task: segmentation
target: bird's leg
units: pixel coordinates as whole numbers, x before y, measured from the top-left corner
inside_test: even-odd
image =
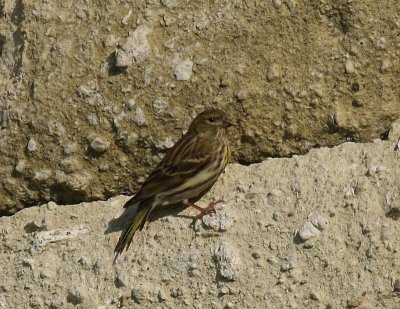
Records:
[[[222,200],[214,201],[212,202],[205,208],[200,207],[191,202],[187,200],[186,199],[183,203],[188,206],[190,206],[200,211],[200,214],[194,217],[193,220],[193,225],[198,219],[202,219],[205,215],[212,213],[215,213],[215,205],[225,202]]]

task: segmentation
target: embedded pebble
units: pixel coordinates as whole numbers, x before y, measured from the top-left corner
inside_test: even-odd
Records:
[[[151,32],[151,29],[146,26],[142,25],[133,31],[129,31],[129,36],[126,42],[116,50],[115,56],[116,58],[116,66],[119,68],[126,68],[134,64],[138,64],[146,60],[150,56],[151,48],[147,39],[147,35]]]
[[[202,219],[204,225],[217,231],[225,231],[229,229],[233,222],[232,222],[231,218],[228,217],[227,214],[217,210],[215,213],[208,215],[203,217],[203,221]]]
[[[73,143],[66,145],[63,150],[64,154],[66,155],[70,155],[77,152],[78,150],[78,144],[76,143]]]
[[[229,288],[225,287],[222,287],[220,290],[220,294],[225,295],[225,294],[229,294]]]
[[[328,220],[322,216],[316,213],[312,212],[308,215],[308,217],[307,218],[312,225],[320,230],[322,230],[326,228],[328,224]]]
[[[69,229],[56,229],[48,231],[44,231],[36,232],[34,236],[33,247],[43,247],[49,243],[56,242],[77,237],[80,235],[88,233],[91,230],[87,227],[82,225],[78,225]]]
[[[103,42],[103,45],[106,47],[112,47],[116,46],[118,42],[118,38],[117,36],[113,34],[110,34],[106,36]]]
[[[146,290],[141,286],[137,287],[136,287],[131,290],[131,298],[138,304],[139,304],[145,300],[147,295],[145,295],[149,292]]]
[[[276,8],[276,9],[281,7],[282,3],[282,1],[280,0],[272,0],[272,5],[273,3],[274,8]]]
[[[376,45],[378,49],[381,49],[382,50],[386,48],[386,39],[384,37],[380,37],[377,41]]]
[[[380,72],[383,73],[388,72],[390,69],[392,65],[390,60],[387,58],[383,58],[380,67]]]
[[[214,258],[216,262],[216,265],[219,275],[225,279],[234,281],[234,280],[238,279],[240,273],[243,267],[242,261],[236,248],[233,247],[229,242],[223,241],[217,245],[214,251]]]
[[[91,114],[87,116],[87,120],[89,124],[95,126],[99,124],[100,122],[100,121],[99,117],[95,114]]]
[[[164,110],[168,107],[168,103],[165,100],[159,99],[158,99],[154,101],[153,106],[156,109],[162,111],[160,110]]]
[[[101,154],[108,150],[110,146],[110,142],[109,142],[105,140],[101,137],[97,136],[92,140],[91,141],[89,145],[91,149],[95,152],[99,154]]]
[[[269,67],[267,74],[267,79],[268,81],[272,81],[280,76],[280,68],[278,64],[274,63]]]
[[[167,137],[166,139],[162,141],[155,144],[156,148],[159,149],[164,150],[162,149],[167,149],[171,148],[174,144],[174,142],[172,138],[171,137]]]
[[[71,173],[76,172],[82,169],[82,167],[80,161],[77,157],[69,157],[61,161],[60,165],[61,169],[67,173]]]
[[[122,18],[121,22],[123,25],[127,25],[128,23],[128,21],[130,17],[132,14],[132,10],[130,9],[126,15]]]
[[[296,255],[289,255],[285,258],[285,262],[281,265],[281,270],[284,271],[288,271],[293,269],[297,267],[298,261],[298,259]]]
[[[167,300],[167,296],[165,292],[163,291],[165,290],[159,289],[158,292],[158,298],[160,302],[163,302]]]
[[[184,60],[182,60],[180,55],[176,54],[173,59],[171,63],[173,71],[173,73],[175,76],[177,80],[184,81],[190,80],[192,73],[193,64],[192,60],[188,58]]]
[[[116,128],[120,128],[120,124],[125,120],[126,116],[127,116],[125,112],[121,112],[112,119],[113,120],[113,124]]]
[[[304,241],[308,240],[317,236],[321,233],[311,222],[306,222],[300,229],[298,232],[298,234],[303,241]]]
[[[239,91],[236,96],[239,101],[243,101],[247,99],[248,97],[248,92],[247,90],[243,90],[243,89]]]
[[[91,174],[88,172],[83,171],[82,173],[74,173],[67,175],[59,171],[56,175],[56,182],[64,185],[74,192],[85,192],[91,182],[92,178]]]
[[[379,170],[379,166],[373,165],[369,166],[368,166],[367,172],[366,175],[369,176],[374,176],[378,171],[379,173],[380,168]]]
[[[82,304],[88,296],[86,290],[87,292],[87,289],[79,287],[74,287],[69,290],[67,296],[67,301],[72,304],[75,305]]]
[[[391,124],[391,127],[388,136],[388,140],[391,141],[398,141],[400,137],[400,119],[399,119],[395,121]]]
[[[350,74],[355,72],[355,67],[354,62],[350,59],[346,59],[345,64],[345,69],[346,73],[349,73]]]
[[[52,171],[50,170],[40,170],[35,172],[33,178],[35,181],[40,182],[38,183],[44,182],[48,179],[49,179],[52,173]]]
[[[128,100],[125,104],[126,108],[130,110],[132,110],[135,105],[136,101],[136,96],[133,98]]]
[[[400,292],[400,280],[398,279],[397,278],[394,282],[393,287],[393,292]]]
[[[48,230],[49,224],[48,220],[49,221],[47,217],[40,217],[31,222],[30,226],[31,230],[39,231]]]
[[[25,169],[26,165],[26,161],[21,159],[22,160],[18,160],[18,162],[15,167],[15,171],[18,173],[24,172],[22,171]]]
[[[134,115],[133,118],[134,123],[139,126],[145,126],[147,124],[145,116],[143,111],[142,108],[138,107],[136,110]]]
[[[182,288],[181,287],[177,287],[172,289],[170,294],[173,298],[177,298],[183,296],[184,294],[184,292]]]
[[[278,189],[274,188],[270,190],[269,195],[274,196],[280,196],[282,195],[282,191]]]
[[[38,144],[35,139],[31,138],[30,138],[27,145],[27,149],[29,152],[33,152],[37,150],[38,146]]]

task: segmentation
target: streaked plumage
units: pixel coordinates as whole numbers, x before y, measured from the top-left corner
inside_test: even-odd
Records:
[[[123,206],[126,208],[139,203],[133,222],[121,236],[115,248],[116,258],[123,250],[128,248],[136,231],[142,229],[150,214],[155,207],[171,204],[182,203],[200,210],[202,214],[196,218],[213,211],[215,203],[211,203],[208,208],[201,208],[192,203],[202,196],[211,188],[225,168],[230,156],[230,152],[226,135],[226,128],[233,124],[224,112],[216,109],[204,111],[195,118],[189,128],[188,132],[172,147],[146,180],[138,192]]]

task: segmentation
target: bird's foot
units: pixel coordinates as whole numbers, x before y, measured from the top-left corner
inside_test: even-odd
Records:
[[[219,201],[214,201],[212,202],[205,208],[200,207],[188,201],[186,204],[200,211],[200,214],[194,217],[192,222],[191,225],[194,226],[197,220],[201,219],[206,215],[217,212],[216,211],[215,208],[216,205],[220,203],[224,203],[224,201],[222,200],[217,200]]]

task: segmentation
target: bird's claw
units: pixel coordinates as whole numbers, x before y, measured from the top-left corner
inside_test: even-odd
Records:
[[[190,225],[190,227],[194,227],[197,220],[202,219],[205,215],[212,214],[216,213],[215,205],[219,204],[220,203],[224,203],[224,201],[223,200],[219,200],[217,201],[211,202],[207,207],[202,209],[200,214],[194,217],[192,222]]]

